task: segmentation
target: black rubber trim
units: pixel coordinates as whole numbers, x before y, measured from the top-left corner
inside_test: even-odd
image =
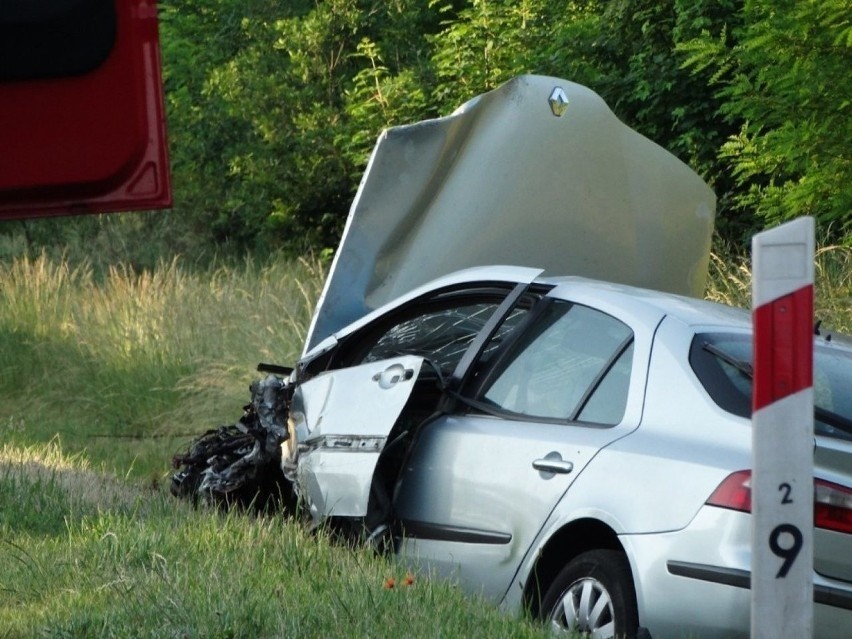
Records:
[[[293,371],[292,367],[260,362],[255,369],[259,372],[265,372],[278,375],[289,376]]]
[[[667,561],[667,568],[670,574],[715,583],[746,589],[750,589],[750,575],[749,571],[688,562],[676,561]],[[852,592],[820,585],[814,585],[814,602],[821,604],[848,610],[852,610]]]
[[[514,287],[495,310],[464,353],[458,363],[449,381],[452,389],[459,389],[467,378],[470,371],[487,343],[493,336],[499,327],[532,284],[528,282],[521,282]]]
[[[749,571],[730,568],[725,568],[709,565],[675,561],[668,561],[667,566],[669,574],[746,589],[750,589],[750,575]]]
[[[405,537],[434,540],[496,545],[504,545],[510,543],[512,539],[512,534],[496,531],[489,531],[411,520],[401,522]]]

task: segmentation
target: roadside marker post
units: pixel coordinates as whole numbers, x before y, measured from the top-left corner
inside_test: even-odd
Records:
[[[751,639],[801,639],[813,637],[813,451],[814,445],[813,406],[813,337],[814,219],[805,217],[753,236],[752,242],[753,306],[753,425],[751,615]]]

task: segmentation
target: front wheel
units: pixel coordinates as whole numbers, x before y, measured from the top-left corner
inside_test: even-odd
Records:
[[[632,578],[628,561],[623,553],[611,550],[595,550],[580,554],[568,563],[559,573],[545,594],[541,608],[542,614],[548,621],[552,629],[559,633],[578,633],[582,636],[597,639],[622,639],[635,637],[638,629],[638,613]]]

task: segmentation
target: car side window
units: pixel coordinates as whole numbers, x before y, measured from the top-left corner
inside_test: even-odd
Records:
[[[497,308],[498,301],[483,301],[475,303],[468,302],[450,306],[443,305],[438,308],[432,307],[391,326],[366,353],[361,361],[364,363],[386,359],[405,354],[420,355],[429,360],[445,374],[452,373],[465,351]],[[496,342],[518,322],[523,312],[517,309],[505,320],[491,342]]]
[[[510,412],[531,417],[565,421],[580,421],[615,425],[621,421],[625,409],[632,362],[632,331],[622,322],[604,313],[588,307],[557,300],[549,304],[497,366],[481,397],[485,402]]]
[[[613,425],[619,423],[624,415],[627,399],[633,356],[633,346],[631,342],[628,347],[621,353],[593,391],[579,413],[578,421]]]

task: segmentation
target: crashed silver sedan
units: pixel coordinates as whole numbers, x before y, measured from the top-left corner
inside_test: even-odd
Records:
[[[470,103],[450,117],[386,132],[377,145],[312,324],[303,355],[293,370],[263,367],[274,374],[255,384],[246,415],[232,431],[211,431],[180,459],[174,492],[226,498],[257,484],[272,463],[285,506],[347,537],[402,557],[513,610],[526,609],[555,626],[601,637],[748,637],[750,618],[751,321],[748,313],[699,300],[712,227],[713,193],[680,162],[622,125],[589,90],[552,78],[524,77]],[[815,338],[815,637],[847,637],[852,623],[852,394],[852,349],[821,336]],[[451,221],[469,213],[477,221],[459,237]],[[521,132],[505,146],[494,128]],[[576,170],[593,182],[589,191],[571,175]],[[546,162],[530,162],[525,150],[539,150]],[[467,184],[455,183],[458,170],[469,177]]]

